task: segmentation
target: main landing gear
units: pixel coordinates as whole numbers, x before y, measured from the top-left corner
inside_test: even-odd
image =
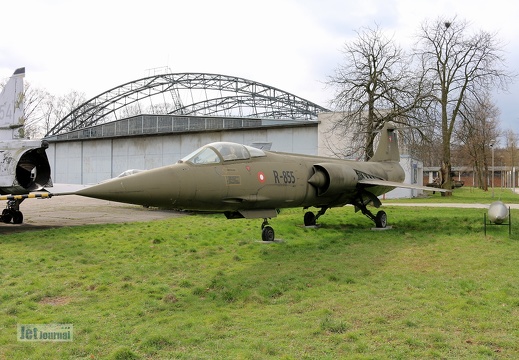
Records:
[[[0,219],[2,222],[7,223],[19,224],[23,223],[23,215],[21,211],[19,210],[19,206],[21,201],[15,200],[10,200],[7,202],[7,206],[2,212]]]
[[[366,205],[366,201],[362,201],[362,199],[359,199],[352,204],[355,205],[356,211],[360,209],[362,213],[374,222],[377,228],[387,228],[387,214],[383,211],[378,211],[375,216],[371,211],[367,209]],[[314,212],[309,211],[304,214],[304,226],[315,226],[317,220],[320,216],[324,215],[328,208],[329,207],[322,207],[317,214],[312,213]],[[367,202],[368,203],[372,201],[376,207],[379,207],[381,204],[378,198],[371,196]]]
[[[352,203],[355,207],[356,211],[360,210],[363,214],[375,223],[376,228],[387,228],[387,214],[381,210],[375,215],[369,210],[367,208],[367,204],[373,202],[373,205],[377,208],[381,206],[380,200],[375,196],[371,194],[367,194],[367,199],[363,200],[361,195]],[[304,226],[315,226],[319,217],[325,214],[329,207],[324,205],[316,214],[310,211],[305,212],[304,217]],[[262,232],[262,240],[270,242],[274,241],[275,237],[274,229],[268,224],[268,218],[263,218],[263,222],[261,226]]]
[[[383,211],[378,211],[376,215],[374,215],[371,211],[367,209],[366,205],[362,202],[357,202],[356,204],[355,202],[356,209],[360,209],[362,213],[374,222],[376,226],[376,228],[386,228],[387,226],[387,214]]]
[[[328,208],[329,207],[322,207],[317,214],[312,213],[314,212],[309,211],[304,214],[304,225],[307,226],[315,226],[318,218],[323,215],[324,215]]]

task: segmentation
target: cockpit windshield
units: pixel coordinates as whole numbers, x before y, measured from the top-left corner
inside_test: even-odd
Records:
[[[216,164],[222,162],[241,160],[247,160],[253,157],[258,157],[265,156],[265,154],[262,150],[235,143],[223,142],[218,142],[209,144],[195,151],[182,159],[181,162],[187,162],[195,164]]]
[[[183,159],[183,161],[190,162],[194,164],[213,164],[220,163],[220,158],[213,148],[209,148],[211,147],[207,147],[198,150],[190,156]]]
[[[248,152],[243,145],[232,143],[225,143],[217,143],[213,144],[214,148],[219,151],[224,161],[237,160],[246,160],[250,158],[250,156]]]

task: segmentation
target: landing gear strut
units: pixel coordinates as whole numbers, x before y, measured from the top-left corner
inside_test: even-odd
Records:
[[[361,202],[359,202],[354,205],[359,209],[360,209],[362,213],[374,222],[377,228],[385,228],[387,225],[387,214],[383,211],[378,211],[376,215],[374,215],[371,211],[367,209],[365,204]]]
[[[3,210],[1,216],[0,215],[0,220],[5,223],[10,223],[11,221],[15,224],[19,224],[23,223],[23,215],[19,208],[21,201],[17,200],[9,200],[7,203],[7,207]]]
[[[317,214],[312,213],[314,212],[309,211],[304,214],[304,225],[307,226],[315,226],[318,218],[323,215],[324,215],[328,207],[322,207]]]
[[[275,233],[273,228],[268,224],[268,219],[266,218],[264,218],[264,220],[261,226],[262,230],[262,240],[271,242],[274,241],[275,237]]]
[[[381,205],[380,200],[373,194],[367,191],[365,191],[358,194],[357,197],[353,203],[355,207],[355,211],[361,210],[362,213],[374,222],[377,228],[387,228],[387,214],[383,211],[378,211],[375,216],[371,211],[366,208],[367,204],[372,203],[378,209]]]

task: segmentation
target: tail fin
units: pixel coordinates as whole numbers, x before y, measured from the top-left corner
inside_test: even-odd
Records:
[[[369,161],[376,162],[380,162],[391,161],[400,162],[400,156],[397,138],[396,134],[395,127],[386,122],[384,126],[380,132],[380,136],[378,146],[376,151],[374,155]]]
[[[0,140],[7,140],[20,137],[19,132],[16,130],[24,126],[24,90],[23,79],[25,75],[25,67],[16,70],[5,85],[0,94]]]

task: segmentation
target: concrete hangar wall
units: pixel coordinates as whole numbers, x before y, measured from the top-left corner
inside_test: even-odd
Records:
[[[271,150],[316,155],[318,147],[317,122],[311,121],[302,121],[204,117],[160,115],[142,115],[47,138],[49,142],[48,155],[54,183],[85,184],[93,184],[116,176],[129,169],[149,169],[175,163],[180,159],[205,144],[217,141],[228,141],[246,144],[265,143],[271,145]]]

